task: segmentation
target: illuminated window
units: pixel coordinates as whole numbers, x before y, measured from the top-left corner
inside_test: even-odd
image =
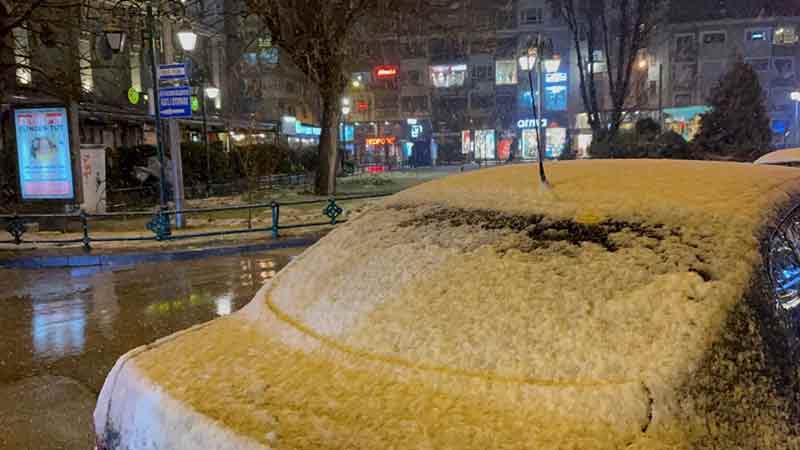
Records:
[[[92,68],[93,55],[91,41],[89,37],[82,37],[79,41],[79,61],[81,85],[83,91],[90,92],[94,90],[94,84]]]
[[[765,42],[769,40],[769,31],[766,29],[759,29],[755,30],[746,30],[746,40],[753,42]]]
[[[784,25],[777,28],[773,36],[773,44],[778,45],[792,45],[797,44],[800,40],[800,36],[797,29],[794,25]]]
[[[471,72],[473,82],[483,82],[492,81],[494,78],[494,69],[493,65],[489,64],[482,64],[478,65],[473,65]]]
[[[28,30],[21,28],[16,28],[13,30],[14,48],[14,54],[16,66],[16,79],[19,84],[24,85],[31,84],[32,78],[30,67],[30,50]]]
[[[513,85],[517,84],[517,75],[516,62],[513,60],[504,60],[500,61],[496,61],[495,78],[495,83],[498,85]]]
[[[466,78],[467,67],[464,63],[457,65],[449,65],[431,66],[430,69],[431,81],[433,86],[439,88],[443,88],[463,86]]]

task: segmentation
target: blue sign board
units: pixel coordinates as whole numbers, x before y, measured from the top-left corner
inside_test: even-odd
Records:
[[[545,80],[544,93],[545,109],[551,111],[565,111],[567,108],[567,104],[568,80],[566,72],[546,73]]]
[[[162,118],[185,118],[192,117],[191,102],[191,88],[187,86],[182,86],[178,87],[162,88],[159,91],[159,110]]]
[[[45,199],[74,199],[74,191],[67,112],[63,107],[18,109],[14,113],[19,173],[22,197],[24,200]]]
[[[158,70],[158,75],[159,81],[178,81],[187,80],[187,65],[184,63],[177,63],[173,64],[165,64],[159,65]]]

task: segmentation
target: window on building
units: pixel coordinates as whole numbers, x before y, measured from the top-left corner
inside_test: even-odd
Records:
[[[497,12],[496,23],[498,29],[510,29],[514,27],[514,17],[513,12],[510,7],[508,10],[504,10]]]
[[[378,110],[396,110],[398,106],[398,96],[394,95],[378,95],[375,99],[375,108]]]
[[[402,111],[406,113],[424,113],[428,112],[428,100],[427,96],[406,96],[408,97],[403,97],[401,101],[402,105]]]
[[[14,50],[16,69],[16,78],[18,84],[25,85],[29,85],[32,80],[32,76],[30,68],[30,46],[28,30],[23,28],[16,28],[13,30]]]
[[[534,25],[543,23],[543,8],[528,8],[521,11],[521,24],[526,25]]]
[[[422,75],[420,71],[411,69],[413,70],[408,70],[403,73],[403,84],[409,86],[418,86],[422,85]]]
[[[297,88],[296,84],[292,81],[286,81],[285,88],[286,92],[290,94],[294,94],[296,92]]]
[[[770,70],[770,58],[747,58],[745,61],[753,67],[756,72],[766,72]]]
[[[759,29],[755,30],[746,30],[746,40],[753,42],[765,42],[769,40],[769,30],[765,29]]]
[[[689,106],[691,103],[691,96],[687,94],[678,94],[680,95],[675,95],[674,100],[675,107],[676,106]]]
[[[496,61],[495,82],[498,85],[513,85],[517,84],[517,71],[516,67],[517,62],[514,60],[500,60]]]
[[[726,32],[708,32],[703,34],[702,38],[703,44],[707,45],[718,44],[724,44],[726,39]]]
[[[773,44],[778,45],[792,45],[797,44],[800,40],[800,33],[795,25],[783,25],[778,27],[775,31],[773,35]]]
[[[424,40],[415,39],[411,39],[407,41],[400,42],[398,46],[398,50],[402,58],[405,59],[422,58],[426,56],[426,45]]]
[[[434,87],[441,88],[456,87],[463,86],[465,81],[467,68],[466,64],[460,64],[456,65],[447,65],[431,66],[430,69],[431,82]]]
[[[510,37],[506,38],[502,38],[498,39],[496,45],[495,56],[501,58],[515,58],[517,51],[517,39],[514,37]]]
[[[488,110],[494,108],[494,95],[485,95],[477,94],[473,93],[470,97],[471,109],[480,110]]]
[[[773,62],[777,78],[783,81],[792,82],[795,80],[794,58],[788,57],[774,57]]]
[[[79,61],[81,85],[83,91],[88,92],[92,92],[94,89],[94,83],[92,69],[93,56],[92,47],[92,42],[87,35],[79,40]]]
[[[475,65],[472,65],[471,76],[473,82],[489,82],[493,81],[495,77],[494,72],[494,68],[492,64],[479,64]]]

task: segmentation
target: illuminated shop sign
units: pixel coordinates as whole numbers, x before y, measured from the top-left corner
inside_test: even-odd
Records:
[[[466,76],[467,68],[466,64],[459,64],[457,65],[445,65],[431,66],[430,69],[431,80],[434,87],[441,88],[463,86]]]
[[[517,121],[517,127],[521,129],[536,128],[538,123],[539,119],[521,119]],[[548,121],[545,117],[541,119],[541,127],[547,127]]]
[[[369,108],[369,103],[366,101],[357,101],[356,104],[356,109],[359,111],[367,111]]]
[[[380,66],[376,66],[373,72],[375,78],[383,80],[388,79],[394,79],[397,75],[398,71],[398,67],[393,65],[384,65]]]
[[[392,145],[396,143],[396,136],[384,136],[382,137],[378,137],[366,138],[366,145]]]
[[[313,126],[303,124],[299,122],[295,122],[296,127],[295,132],[296,135],[320,136],[321,132],[321,128]]]
[[[566,83],[567,79],[567,75],[566,72],[558,72],[554,73],[545,73],[545,83],[549,84],[560,83]]]

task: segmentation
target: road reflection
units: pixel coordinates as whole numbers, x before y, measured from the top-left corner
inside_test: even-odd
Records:
[[[289,260],[286,254],[254,254],[186,261],[148,264],[106,272],[95,268],[77,269],[55,269],[36,271],[0,270],[0,383],[7,383],[28,377],[48,374],[70,377],[98,392],[106,375],[117,358],[130,349],[201,322],[232,313],[248,302],[263,283],[273,277]]]

